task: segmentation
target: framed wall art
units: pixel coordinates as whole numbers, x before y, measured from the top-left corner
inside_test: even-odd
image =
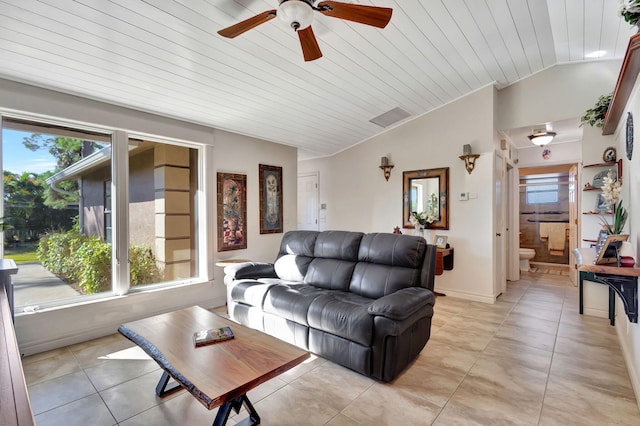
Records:
[[[218,251],[224,251],[242,249],[247,249],[246,213],[247,209],[246,184],[246,175],[225,173],[217,173],[217,217]]]
[[[279,233],[283,233],[283,204],[282,181],[282,167],[259,164],[259,182],[260,230],[260,234]]]

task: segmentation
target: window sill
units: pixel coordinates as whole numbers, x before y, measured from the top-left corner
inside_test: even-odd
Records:
[[[179,288],[213,283],[213,281],[195,280],[148,285],[143,288],[134,287],[130,289],[129,293],[122,295],[116,295],[112,293],[101,295],[80,296],[70,299],[66,299],[25,306],[20,306],[15,308],[15,316],[18,317],[67,309],[71,309],[83,306],[111,302],[166,291]]]

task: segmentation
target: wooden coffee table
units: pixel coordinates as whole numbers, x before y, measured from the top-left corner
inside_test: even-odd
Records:
[[[124,324],[117,328],[119,332],[142,348],[164,371],[156,389],[156,394],[161,397],[182,388],[187,390],[209,410],[220,406],[213,425],[225,425],[232,408],[238,414],[243,404],[250,414],[243,424],[258,425],[261,420],[246,394],[249,390],[290,369],[309,357],[309,353],[287,343],[255,330],[250,329],[214,314],[198,306],[176,311]],[[230,325],[235,335],[235,339],[196,348],[193,342],[193,333],[197,331]],[[171,377],[178,383],[167,389]]]

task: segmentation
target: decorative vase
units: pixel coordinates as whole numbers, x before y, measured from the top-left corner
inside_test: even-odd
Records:
[[[414,234],[417,236],[423,237],[424,239],[424,226],[420,224],[416,223],[414,226]]]
[[[434,244],[435,240],[435,230],[433,229],[427,229],[425,233],[424,237],[428,245],[429,244]]]

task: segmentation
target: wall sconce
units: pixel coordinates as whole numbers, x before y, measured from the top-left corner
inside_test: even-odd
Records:
[[[478,154],[472,154],[471,149],[471,145],[466,143],[463,147],[463,155],[458,157],[465,162],[465,168],[470,175],[475,166],[475,161],[481,156]]]
[[[383,170],[384,176],[387,181],[389,180],[391,170],[394,166],[389,164],[389,158],[385,156],[381,158],[381,165],[378,167]]]

